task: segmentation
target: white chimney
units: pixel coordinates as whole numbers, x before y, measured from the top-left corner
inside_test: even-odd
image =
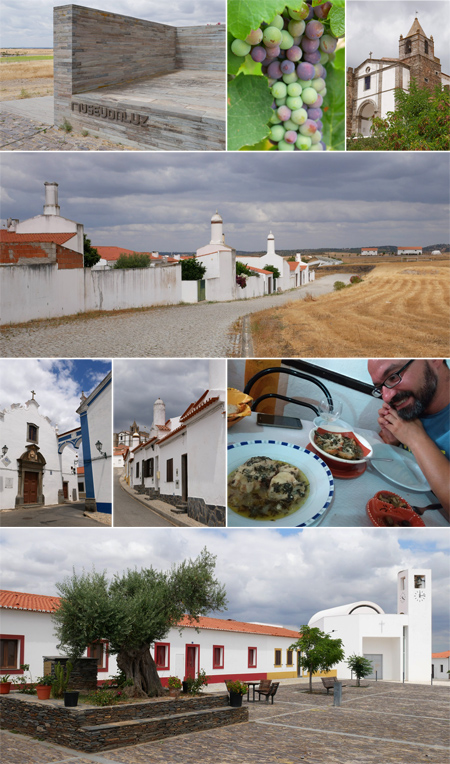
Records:
[[[301,253],[296,253],[296,254],[295,258],[296,262],[300,263],[302,262],[301,257]]]
[[[15,232],[19,223],[19,219],[11,219],[11,218],[7,220],[7,230],[11,232]]]
[[[210,244],[224,244],[223,223],[221,216],[216,209],[216,213],[211,219],[211,239]]]
[[[54,182],[44,182],[45,190],[45,196],[44,215],[60,215],[60,208],[58,204],[58,183]]]
[[[226,367],[227,363],[225,359],[209,359],[209,397],[213,397],[218,395],[221,400],[225,400],[226,394],[226,382],[225,384],[226,376]]]
[[[274,237],[271,231],[270,231],[268,236],[267,239],[267,253],[268,255],[275,254],[275,242]]]
[[[158,398],[155,402],[153,408],[153,427],[158,425],[163,426],[166,420],[165,405],[162,399]]]

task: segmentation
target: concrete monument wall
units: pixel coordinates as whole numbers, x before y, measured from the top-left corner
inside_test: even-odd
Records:
[[[176,28],[176,69],[205,69],[225,72],[225,53],[224,36],[225,26],[210,26],[182,27]]]

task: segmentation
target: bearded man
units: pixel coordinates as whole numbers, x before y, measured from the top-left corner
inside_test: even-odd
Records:
[[[434,493],[442,504],[443,509],[442,514],[449,520],[450,502],[450,371],[443,359],[413,359],[406,362],[402,359],[370,359],[368,363],[368,370],[375,386],[372,395],[383,399],[383,405],[379,411],[378,422],[381,428],[380,435],[383,441],[391,445],[402,445],[411,451]]]

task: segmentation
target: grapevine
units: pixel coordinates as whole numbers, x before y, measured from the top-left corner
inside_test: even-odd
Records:
[[[244,3],[240,0],[228,0],[228,23],[229,27],[228,54],[228,150],[243,150],[323,151],[344,149],[345,56],[343,39],[345,28],[345,0],[254,0],[250,3]]]

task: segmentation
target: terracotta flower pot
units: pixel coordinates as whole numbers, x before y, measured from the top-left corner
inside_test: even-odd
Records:
[[[46,700],[50,698],[51,690],[51,685],[37,685],[36,688],[37,695],[38,699],[42,700]]]
[[[0,682],[0,694],[9,694],[11,687],[12,682]]]

